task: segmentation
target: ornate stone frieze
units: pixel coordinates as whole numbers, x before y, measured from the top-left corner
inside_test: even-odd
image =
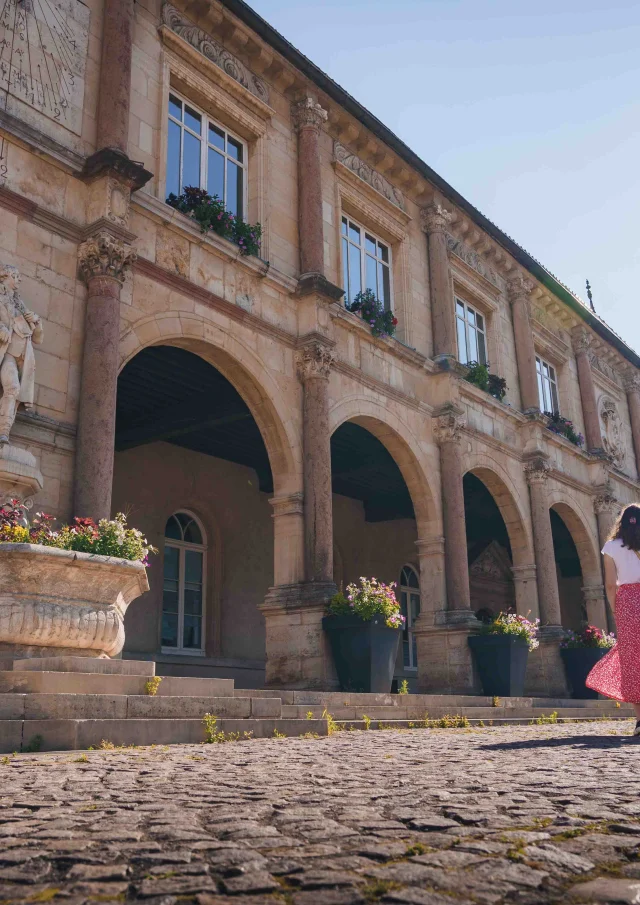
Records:
[[[328,114],[326,110],[309,95],[297,103],[292,105],[291,110],[293,122],[296,129],[311,128],[319,131],[328,118]]]
[[[334,360],[334,355],[332,351],[329,347],[318,341],[314,341],[305,345],[296,354],[296,362],[298,375],[302,382],[315,378],[328,379]]]
[[[133,248],[104,229],[85,241],[78,248],[79,268],[82,277],[87,284],[93,277],[112,277],[122,282],[127,269],[133,264],[137,256]]]
[[[551,467],[546,459],[542,457],[536,457],[525,464],[524,469],[525,476],[529,485],[539,485],[545,483],[551,471]]]
[[[512,304],[517,301],[524,298],[527,302],[534,287],[534,283],[522,274],[518,274],[507,281],[507,293],[509,300]]]
[[[429,235],[433,233],[444,233],[452,217],[451,213],[445,209],[441,204],[433,203],[420,210],[420,221],[422,230]]]
[[[616,370],[611,364],[592,352],[590,358],[592,366],[606,377],[620,386],[621,380],[620,376]]]
[[[603,397],[600,401],[599,410],[603,448],[615,466],[622,469],[626,456],[626,452],[623,438],[620,418],[615,401],[609,397]]]
[[[345,166],[401,210],[405,212],[405,203],[403,194],[397,189],[383,176],[338,141],[334,141],[334,159],[339,163]]]
[[[165,3],[162,10],[162,23],[193,47],[204,56],[250,92],[261,101],[269,104],[269,90],[265,82],[252,72],[236,57],[204,31],[193,23],[172,5]]]
[[[452,407],[445,411],[442,411],[433,418],[433,432],[436,442],[440,445],[448,443],[456,443],[460,442],[462,431],[467,422],[465,413]]]
[[[476,252],[470,247],[465,245],[462,241],[447,233],[447,248],[474,270],[498,288],[499,282],[497,273],[489,267],[485,260]]]

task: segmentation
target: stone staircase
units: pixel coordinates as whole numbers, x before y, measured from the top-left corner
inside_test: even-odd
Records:
[[[65,656],[0,662],[0,753],[33,750],[77,750],[104,745],[161,745],[205,742],[206,735],[202,717],[208,713],[218,718],[216,729],[224,733],[251,733],[256,738],[312,734],[324,737],[328,732],[328,713],[340,729],[419,728],[426,718],[431,720],[463,714],[472,725],[525,724],[556,712],[558,721],[605,719],[628,719],[634,715],[631,706],[607,700],[584,700],[537,698],[506,698],[498,700],[481,696],[368,694],[283,690],[236,690],[232,679],[177,677],[155,677],[155,663],[150,661],[116,660]]]
[[[154,694],[149,694],[148,683],[154,686],[155,663],[147,661],[117,660],[77,657],[53,657],[2,662],[0,672],[0,753],[30,750],[74,750],[105,745],[160,745],[204,742],[206,737],[203,716],[208,713],[217,718],[216,730],[226,733],[251,733],[256,738],[272,737],[276,734],[294,736],[310,733],[328,735],[327,718],[311,719],[283,716],[281,698],[277,695],[234,690],[233,679],[162,677]]]

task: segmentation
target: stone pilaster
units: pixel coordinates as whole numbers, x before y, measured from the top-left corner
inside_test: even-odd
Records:
[[[572,342],[576,360],[585,432],[586,450],[597,455],[604,455],[603,444],[594,383],[591,367],[590,350],[592,339],[591,335],[585,327],[579,327],[572,331]]]
[[[137,256],[131,246],[106,230],[101,230],[79,246],[79,271],[88,289],[85,322],[85,332],[74,482],[74,514],[84,517],[106,518],[110,516],[114,453],[116,399],[119,360],[119,337],[120,293],[125,274]]]
[[[457,358],[457,347],[455,325],[455,311],[453,289],[446,238],[446,231],[452,215],[440,204],[431,204],[421,210],[421,226],[427,236],[429,268],[431,316],[432,320],[433,350],[434,359],[446,364],[447,360]]]
[[[536,372],[535,349],[530,316],[530,295],[533,289],[533,283],[520,274],[508,280],[507,289],[508,297],[511,304],[522,411],[526,413],[536,413],[540,411],[540,406]]]
[[[637,473],[640,475],[640,373],[634,372],[628,375],[625,381],[625,388],[627,395],[633,443],[635,453]]]
[[[292,106],[292,119],[298,134],[298,200],[300,259],[300,270],[302,278],[311,274],[324,275],[324,249],[320,149],[319,145],[321,129],[329,114],[311,97],[306,97]]]

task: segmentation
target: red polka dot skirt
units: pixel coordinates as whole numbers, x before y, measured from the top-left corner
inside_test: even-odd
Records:
[[[616,591],[615,614],[617,633],[617,643],[592,669],[586,681],[588,687],[610,698],[623,702],[640,703],[640,583],[620,585]]]

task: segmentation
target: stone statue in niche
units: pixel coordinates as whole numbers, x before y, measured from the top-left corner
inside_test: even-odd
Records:
[[[0,399],[0,446],[9,443],[9,435],[14,423],[18,406],[21,402],[27,410],[33,409],[35,384],[35,361],[33,344],[40,344],[43,339],[43,330],[39,316],[27,308],[18,293],[21,276],[17,267],[0,263],[0,381],[2,392]]]
[[[620,468],[623,466],[625,459],[625,451],[620,420],[615,402],[611,399],[606,397],[601,401],[600,408],[600,415],[602,426],[603,446],[606,452],[610,457],[614,465]]]

